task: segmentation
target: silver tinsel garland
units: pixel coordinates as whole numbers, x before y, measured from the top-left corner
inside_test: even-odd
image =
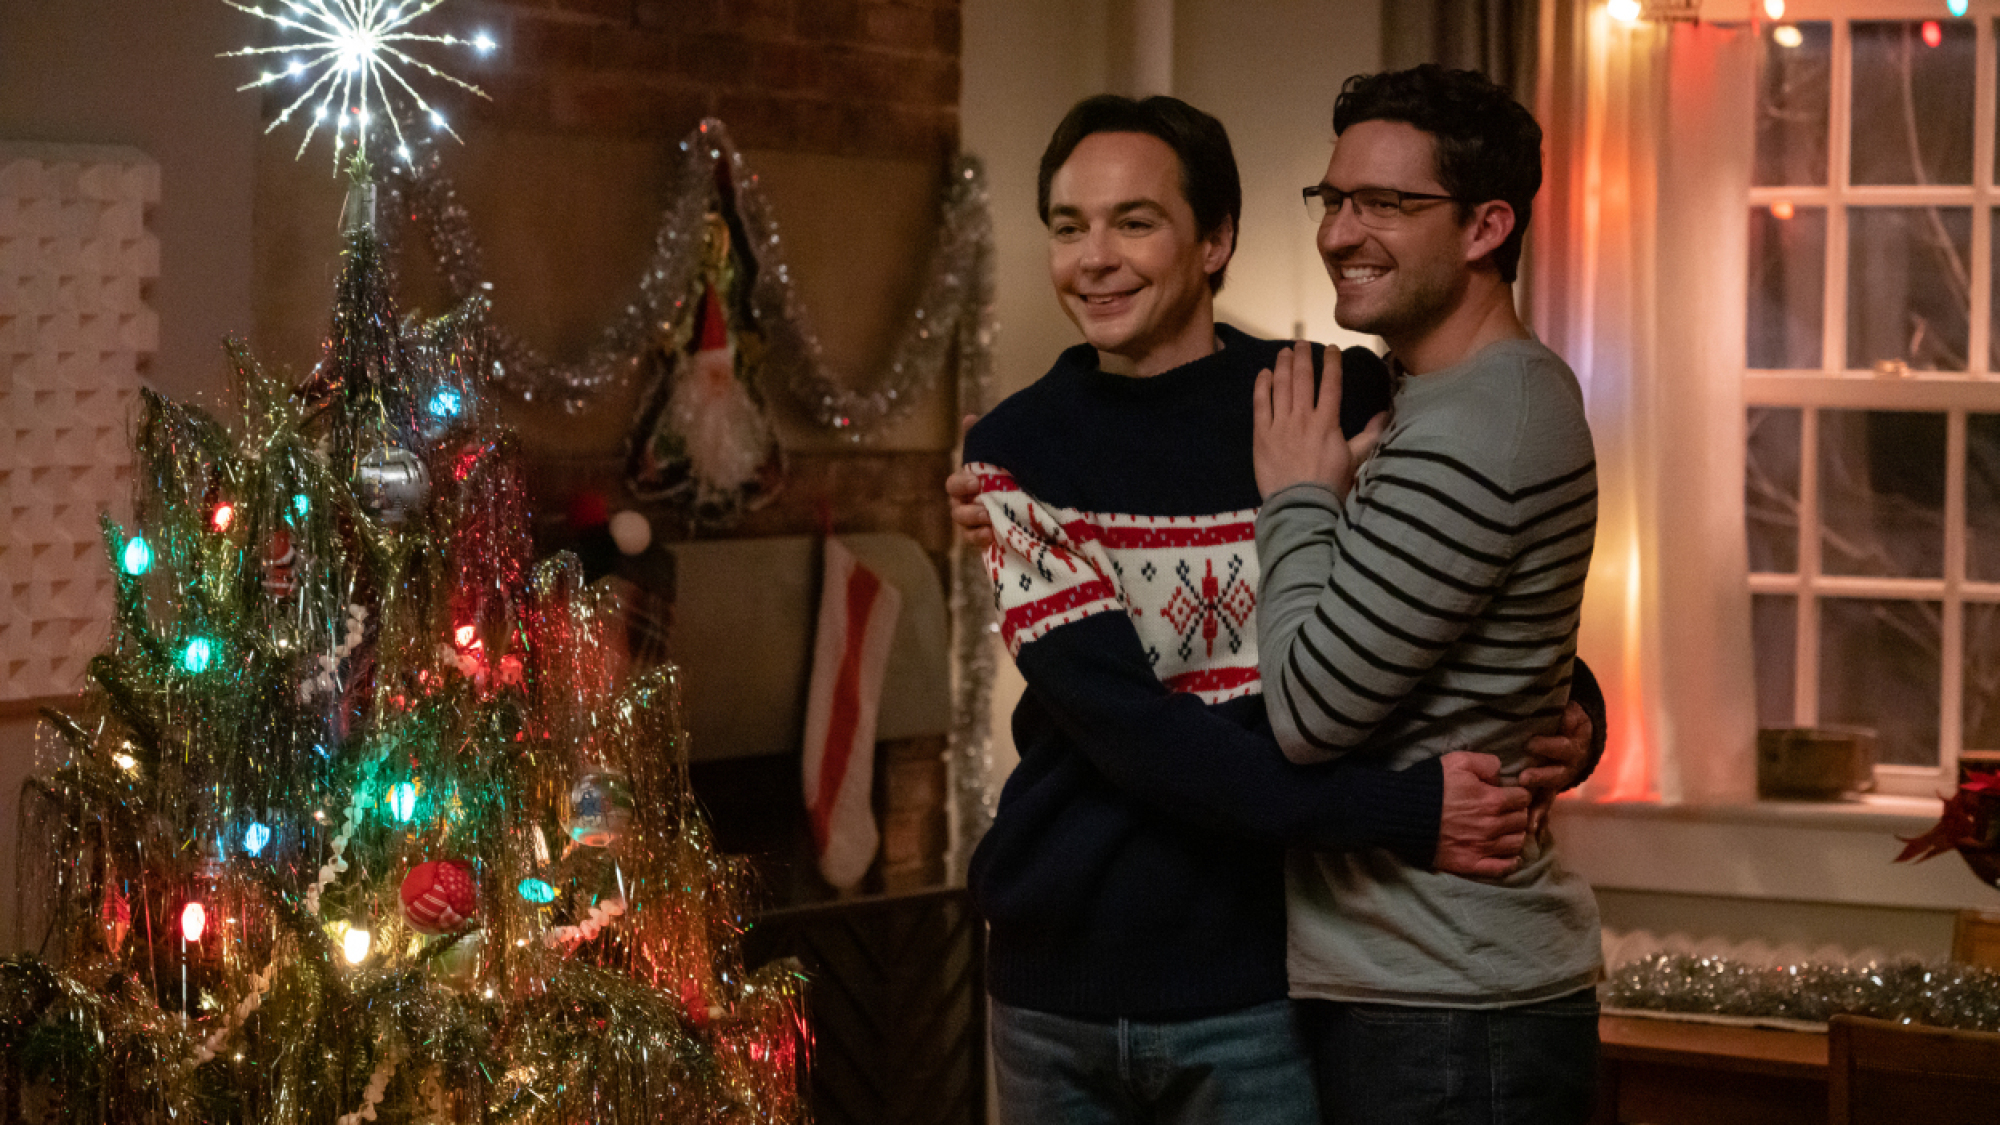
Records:
[[[949,364],[963,364],[969,347],[984,355],[991,343],[991,291],[982,274],[990,269],[992,238],[983,173],[975,157],[961,156],[952,170],[935,247],[921,293],[891,353],[884,377],[863,385],[828,373],[810,317],[799,299],[784,253],[785,243],[762,187],[718,119],[706,119],[681,142],[671,204],[663,211],[653,254],[634,294],[583,358],[570,364],[553,361],[501,327],[491,327],[491,387],[527,401],[556,401],[569,413],[579,412],[607,390],[634,378],[640,358],[657,345],[658,325],[678,318],[701,260],[703,217],[722,206],[733,209],[749,239],[745,250],[759,267],[750,302],[768,348],[762,367],[767,386],[787,395],[817,424],[861,442],[938,384]],[[432,145],[395,169],[386,187],[390,213],[406,215],[426,238],[440,277],[456,302],[491,290],[470,220]]]
[[[1600,991],[1605,1007],[1823,1023],[1834,1014],[1845,1013],[1963,1030],[2000,1031],[2000,971],[1965,965],[1910,960],[1855,966],[1816,962],[1759,966],[1727,958],[1662,953],[1640,958],[1613,971]]]
[[[607,391],[638,376],[643,356],[657,346],[657,326],[680,315],[701,261],[703,220],[722,200],[724,167],[732,204],[758,268],[751,299],[758,326],[766,333],[765,385],[789,396],[816,423],[860,443],[940,383],[947,368],[955,372],[958,410],[976,414],[989,406],[994,318],[992,229],[986,180],[978,158],[965,154],[955,162],[942,206],[937,239],[921,293],[890,356],[885,377],[865,387],[831,375],[784,258],[784,241],[756,174],[750,170],[720,121],[708,118],[682,141],[672,201],[661,217],[653,255],[633,296],[584,357],[573,363],[557,363],[490,321],[485,327],[489,385],[526,401],[555,401],[573,415]],[[955,553],[951,576],[953,705],[948,750],[953,780],[955,869],[959,870],[992,819],[990,696],[996,665],[994,607],[981,555],[960,545]],[[385,186],[386,214],[405,216],[424,238],[439,276],[455,300],[490,293],[479,242],[436,148],[427,145],[413,160],[397,167]],[[382,234],[385,261],[396,262],[395,244],[407,224],[386,222]]]

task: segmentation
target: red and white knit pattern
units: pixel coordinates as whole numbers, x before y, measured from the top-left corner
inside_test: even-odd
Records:
[[[1259,572],[1255,546],[1255,509],[1175,518],[1092,512],[1046,505],[1028,495],[1005,469],[989,464],[973,464],[983,502],[993,517],[996,543],[985,556],[997,596],[1001,632],[1011,654],[1061,625],[1103,612],[1127,612],[1163,684],[1212,704],[1259,691],[1254,613]]]

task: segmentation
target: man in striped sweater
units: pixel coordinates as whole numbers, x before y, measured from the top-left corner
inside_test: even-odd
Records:
[[[998,406],[969,433],[960,485],[979,496],[979,521],[999,529],[989,554],[1003,637],[1028,683],[1012,728],[1022,761],[1007,782],[995,823],[973,858],[968,882],[990,929],[988,976],[1002,1122],[1316,1123],[1311,1069],[1285,985],[1284,845],[1388,849],[1414,866],[1498,875],[1514,868],[1525,822],[1526,794],[1488,784],[1498,760],[1467,752],[1397,770],[1378,760],[1292,766],[1273,742],[1258,693],[1251,387],[1281,347],[1214,322],[1213,296],[1232,253],[1241,195],[1226,135],[1217,121],[1177,100],[1098,97],[1081,102],[1056,130],[1041,164],[1040,200],[1055,294],[1084,337],[1037,383]],[[1350,427],[1356,430],[1388,402],[1388,372],[1371,353],[1355,350],[1344,365]],[[1554,737],[1549,748],[1582,759],[1580,743]],[[1574,765],[1545,772],[1573,779]]]
[[[1397,376],[1392,423],[1380,438],[1343,439],[1337,383],[1315,396],[1307,358],[1290,348],[1257,380],[1255,470],[1264,502],[1256,523],[1260,559],[1259,655],[1266,706],[1280,745],[1295,764],[1370,759],[1403,770],[1467,745],[1498,753],[1507,774],[1526,764],[1529,739],[1555,730],[1570,689],[1580,603],[1595,530],[1594,452],[1575,375],[1521,325],[1510,291],[1541,170],[1539,125],[1504,91],[1476,73],[1429,67],[1350,79],[1334,108],[1335,149],[1323,180],[1305,192],[1321,219],[1318,244],[1337,293],[1337,322],[1386,339]],[[1590,887],[1561,864],[1551,839],[1529,839],[1522,867],[1501,879],[1473,880],[1426,869],[1387,849],[1294,849],[1287,870],[1290,994],[1305,1001],[1323,1103],[1341,1125],[1584,1122],[1592,1111],[1600,937]]]

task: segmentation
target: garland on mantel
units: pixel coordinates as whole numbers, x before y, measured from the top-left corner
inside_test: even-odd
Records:
[[[606,391],[636,378],[640,361],[657,344],[658,326],[679,315],[701,262],[703,217],[727,204],[750,236],[747,251],[759,265],[750,303],[759,331],[767,334],[766,378],[795,402],[814,423],[860,443],[939,384],[947,365],[957,363],[962,385],[968,360],[983,370],[993,337],[991,280],[992,232],[984,174],[978,158],[963,154],[954,164],[924,285],[892,350],[884,376],[867,384],[828,372],[822,349],[784,257],[785,242],[756,172],[751,171],[720,120],[705,119],[677,146],[681,156],[669,203],[654,238],[654,251],[634,294],[580,361],[554,362],[503,328],[489,326],[493,363],[488,385],[526,401],[556,401],[569,414],[581,411]],[[396,169],[385,186],[391,214],[405,214],[425,237],[440,276],[455,303],[490,291],[479,240],[433,145]],[[959,408],[973,411],[984,405],[983,391],[977,399],[960,398]]]

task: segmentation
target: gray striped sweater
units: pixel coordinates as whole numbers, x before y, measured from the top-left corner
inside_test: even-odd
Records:
[[[1344,504],[1322,485],[1297,485],[1268,498],[1257,520],[1257,545],[1264,566],[1259,605],[1259,649],[1266,704],[1280,744],[1296,762],[1323,761],[1364,745],[1396,768],[1462,748],[1498,754],[1508,774],[1522,767],[1528,738],[1557,729],[1568,694],[1580,603],[1594,535],[1596,500],[1593,450],[1576,378],[1558,356],[1533,341],[1503,341],[1452,368],[1400,382],[1393,423]],[[1345,853],[1295,852],[1288,861],[1288,967],[1294,996],[1449,1007],[1496,1007],[1553,998],[1589,985],[1597,976],[1600,943],[1595,903],[1587,884],[1563,867],[1553,845],[1532,842],[1520,871],[1502,881],[1475,881],[1410,867],[1379,848]]]

